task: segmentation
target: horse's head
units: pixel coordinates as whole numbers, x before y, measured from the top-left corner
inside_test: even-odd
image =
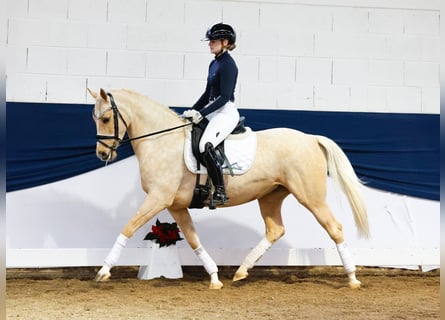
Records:
[[[88,88],[88,91],[95,100],[95,105],[92,114],[96,124],[97,134],[96,154],[99,159],[106,162],[115,160],[117,153],[117,149],[120,144],[121,143],[127,129],[127,124],[123,116],[119,111],[112,95],[108,93],[103,89],[101,88],[99,93],[94,92]]]

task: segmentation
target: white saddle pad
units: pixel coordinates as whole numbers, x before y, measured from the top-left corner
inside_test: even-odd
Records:
[[[254,160],[256,149],[256,133],[251,130],[250,128],[246,127],[246,132],[241,134],[231,135],[226,139],[224,148],[226,156],[235,175],[240,175],[246,173],[250,168]],[[191,131],[188,131],[185,139],[184,158],[187,168],[192,172],[196,174],[207,174],[207,171],[205,167],[201,165],[199,173],[197,169],[197,162],[193,154],[191,144]],[[231,174],[225,163],[223,169],[223,174]]]

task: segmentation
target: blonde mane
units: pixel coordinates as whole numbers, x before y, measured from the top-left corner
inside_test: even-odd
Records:
[[[178,114],[167,106],[143,94],[127,88],[120,89],[113,89],[109,91],[113,94],[117,96],[121,96],[125,95],[127,99],[129,99],[132,104],[136,105],[140,105],[152,107],[160,110],[158,111],[165,111],[171,115],[177,118]]]

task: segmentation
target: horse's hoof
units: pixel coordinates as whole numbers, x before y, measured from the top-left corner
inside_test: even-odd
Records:
[[[107,272],[108,273],[102,273],[98,272],[95,278],[96,283],[97,282],[104,282],[109,281],[110,277],[111,277],[111,273]]]
[[[233,278],[233,280],[234,282],[242,280],[247,278],[248,276],[248,272],[236,272]]]
[[[350,281],[349,283],[349,287],[353,289],[357,289],[361,287],[361,282],[358,280],[354,280],[356,281]]]
[[[223,283],[222,282],[218,280],[219,281],[213,282],[211,282],[209,288],[210,289],[214,290],[215,289],[217,290],[222,288],[223,287]]]

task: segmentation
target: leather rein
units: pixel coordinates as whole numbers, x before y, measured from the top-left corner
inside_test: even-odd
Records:
[[[128,143],[132,141],[156,135],[171,131],[194,124],[191,122],[181,125],[175,127],[169,128],[154,132],[131,138],[121,139],[119,136],[119,118],[121,119],[127,130],[128,126],[124,118],[120,112],[111,93],[107,93],[110,99],[111,107],[107,109],[97,116],[93,110],[93,118],[96,120],[100,119],[105,113],[107,111],[111,109],[113,113],[114,127],[114,135],[105,135],[97,134],[96,136],[97,142],[101,144],[112,151],[116,151],[119,146],[123,144]],[[111,146],[102,140],[113,140],[113,144]]]

